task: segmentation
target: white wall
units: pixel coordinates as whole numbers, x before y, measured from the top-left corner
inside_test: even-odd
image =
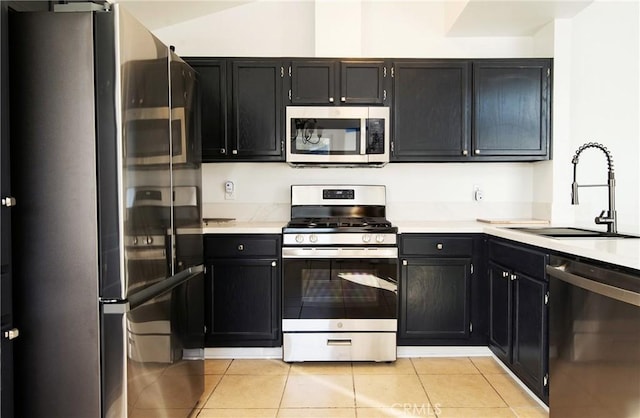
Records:
[[[393,164],[381,169],[293,169],[283,163],[253,164],[240,163],[206,164],[203,171],[204,197],[208,216],[234,216],[247,219],[287,219],[289,184],[319,182],[383,183],[388,186],[391,216],[412,217],[418,207],[428,219],[448,216],[458,219],[472,219],[479,216],[545,217],[558,222],[578,222],[593,225],[593,217],[606,206],[606,198],[590,195],[597,190],[581,190],[582,205],[575,207],[569,205],[572,153],[580,144],[592,140],[602,142],[611,149],[616,163],[618,210],[621,231],[639,229],[640,198],[638,189],[640,147],[639,143],[638,66],[638,2],[596,1],[572,19],[559,19],[543,28],[534,37],[446,37],[448,11],[440,1],[372,1],[350,2],[350,15],[335,20],[335,4],[327,1],[268,1],[251,3],[157,30],[155,34],[165,42],[176,46],[179,55],[244,56],[463,57],[554,57],[553,161],[524,164]],[[604,163],[596,151],[586,151],[580,163],[580,182],[586,182],[590,173],[604,173]],[[238,190],[237,201],[223,201],[223,180],[235,180]],[[479,183],[485,190],[486,200],[479,204],[471,200],[472,186]],[[350,16],[355,23],[345,28]]]
[[[640,232],[640,35],[639,31],[640,7],[638,2],[612,1],[596,1],[569,21],[556,21],[554,73],[554,112],[553,209],[554,219],[568,219],[584,225],[592,226],[594,217],[607,207],[607,190],[603,188],[580,188],[580,206],[570,206],[570,187],[573,175],[571,160],[577,147],[587,142],[603,143],[611,152],[614,158],[616,178],[616,200],[620,231]],[[578,184],[606,184],[606,158],[600,151],[589,149],[581,154],[578,166]]]

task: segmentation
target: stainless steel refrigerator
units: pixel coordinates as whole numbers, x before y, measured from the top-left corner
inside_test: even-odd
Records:
[[[187,417],[197,405],[204,389],[204,336],[200,148],[198,137],[197,84],[194,71],[117,4],[107,10],[99,6],[68,3],[50,12],[9,13],[11,173],[13,194],[20,203],[12,213],[15,324],[21,331],[15,345],[16,417]]]

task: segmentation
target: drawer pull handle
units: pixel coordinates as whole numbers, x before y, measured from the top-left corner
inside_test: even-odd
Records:
[[[239,244],[237,247],[238,251],[242,251],[244,250],[244,246],[243,244]]]
[[[351,346],[352,344],[352,340],[350,339],[328,339],[327,342],[327,346]]]
[[[436,243],[436,247],[438,250],[442,250],[443,249],[443,245],[442,243],[438,243],[437,245]]]

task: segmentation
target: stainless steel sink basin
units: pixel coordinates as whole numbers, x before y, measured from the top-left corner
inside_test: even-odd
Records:
[[[593,230],[570,227],[545,227],[541,228],[521,227],[512,227],[508,229],[517,230],[523,232],[554,238],[581,239],[621,238],[640,238],[640,236],[618,233],[612,233],[604,231]]]

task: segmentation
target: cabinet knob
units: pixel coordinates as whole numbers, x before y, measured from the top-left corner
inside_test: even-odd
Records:
[[[16,204],[16,199],[13,197],[5,197],[1,199],[1,202],[2,206],[9,207],[15,206]]]
[[[238,251],[242,251],[244,250],[244,246],[243,244],[239,244],[237,247]]]
[[[442,250],[443,249],[443,245],[442,243],[438,243],[437,242],[436,247],[438,250]]]
[[[276,267],[277,264],[276,261],[272,261],[271,265],[272,267]]]
[[[468,150],[463,150],[462,153],[463,156],[467,156],[468,154]]]
[[[346,102],[346,97],[342,96],[344,97],[341,97],[341,102]]]
[[[406,260],[402,260],[402,264],[405,266],[409,265],[408,264],[408,261]]]
[[[332,103],[334,102],[334,98],[333,97],[329,97],[329,102]]]
[[[232,154],[235,155],[239,154],[238,153],[238,151],[234,149],[233,151],[232,149]]]
[[[4,338],[9,339],[7,340],[12,340],[18,337],[19,335],[19,330],[16,328],[14,328],[10,330],[4,332]]]
[[[513,281],[517,279],[517,275],[515,274],[511,274],[510,279]]]
[[[221,148],[220,151],[221,154],[226,154],[226,150],[225,148]]]
[[[476,154],[480,154],[482,152],[478,149],[477,149],[473,152]]]
[[[507,278],[509,275],[509,273],[505,271],[502,272],[502,277],[505,278]]]

